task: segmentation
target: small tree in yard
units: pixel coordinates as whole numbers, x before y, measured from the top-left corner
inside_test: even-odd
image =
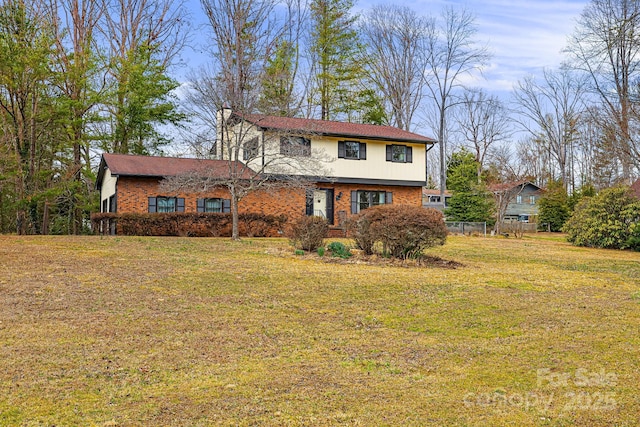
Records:
[[[232,239],[239,240],[239,202],[249,194],[258,191],[275,191],[286,189],[303,193],[305,189],[314,187],[317,179],[325,179],[327,172],[324,165],[332,160],[321,150],[312,150],[308,147],[292,145],[286,152],[280,149],[281,139],[291,137],[285,132],[257,134],[256,130],[260,125],[261,116],[233,113],[229,110],[222,109],[219,114],[218,136],[219,154],[223,170],[206,169],[196,170],[173,177],[166,177],[161,184],[164,189],[173,192],[184,192],[207,193],[216,188],[226,188],[231,196],[230,207],[232,218]],[[304,150],[304,154],[295,150]]]
[[[448,188],[454,193],[449,200],[448,207],[444,210],[448,220],[455,221],[482,222],[488,222],[492,223],[493,218],[492,213],[493,208],[491,197],[484,184],[478,182],[477,173],[478,165],[473,154],[464,149],[453,154],[447,170],[447,178]]]
[[[514,232],[513,226],[507,228],[510,230],[503,230],[502,227],[504,223],[504,220],[509,204],[516,200],[517,196],[521,194],[528,182],[527,181],[523,181],[514,185],[509,183],[494,185],[492,189],[495,205],[496,212],[495,233],[500,234],[504,231],[510,232],[508,231]]]
[[[373,254],[375,244],[379,242],[382,246],[382,253],[391,257],[403,259],[420,257],[425,249],[445,243],[448,232],[441,212],[434,209],[427,209],[416,206],[388,205],[379,205],[364,210],[353,219],[350,227],[357,246],[367,254]]]
[[[564,224],[569,217],[570,213],[568,201],[568,196],[563,184],[560,180],[550,183],[539,201],[539,224],[549,231],[556,232],[561,231]]]
[[[201,69],[196,76],[192,76],[188,91],[185,95],[186,105],[191,122],[190,128],[185,131],[185,139],[198,150],[223,161],[225,170],[201,170],[166,179],[163,184],[166,190],[205,193],[214,188],[226,188],[231,195],[232,239],[239,240],[238,204],[246,196],[254,191],[288,188],[298,190],[314,185],[307,177],[321,178],[327,175],[321,163],[329,158],[321,153],[301,152],[282,152],[279,148],[281,139],[292,135],[260,132],[260,117],[247,118],[260,110],[264,96],[273,85],[277,86],[282,76],[265,66],[268,62],[269,54],[275,52],[288,25],[293,24],[279,13],[273,13],[277,5],[273,0],[246,1],[220,0],[201,0],[211,31],[212,67]]]
[[[567,239],[570,243],[580,246],[615,249],[629,249],[640,250],[640,201],[631,195],[628,187],[617,187],[603,190],[594,197],[584,197],[577,205],[572,216],[566,223],[563,229],[568,235]]]

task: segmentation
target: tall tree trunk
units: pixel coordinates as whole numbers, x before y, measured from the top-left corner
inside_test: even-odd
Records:
[[[239,201],[236,190],[235,186],[231,186],[230,190],[231,198],[232,227],[232,237],[231,235],[232,240],[240,240],[239,233],[239,218],[238,207]]]
[[[446,152],[445,129],[445,111],[446,109],[444,105],[445,99],[442,100],[441,109],[439,123],[438,136],[439,140],[440,170],[440,199],[443,206],[445,202],[446,182],[447,177],[446,176],[447,169],[446,164]]]

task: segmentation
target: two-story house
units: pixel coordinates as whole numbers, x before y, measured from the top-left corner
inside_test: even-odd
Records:
[[[427,149],[437,141],[427,137],[392,127],[261,115],[235,115],[225,111],[220,112],[216,143],[213,150],[216,160],[174,159],[140,156],[103,155],[96,185],[101,193],[101,212],[137,212],[182,211],[186,212],[225,211],[229,199],[228,190],[221,188],[198,194],[163,194],[158,183],[164,177],[173,176],[203,167],[215,169],[221,174],[226,173],[230,161],[246,164],[252,172],[268,174],[276,178],[281,175],[298,176],[314,183],[313,189],[306,191],[291,189],[257,191],[240,200],[239,211],[272,214],[284,214],[291,218],[304,214],[322,216],[336,226],[349,216],[371,206],[389,203],[421,206],[422,202],[422,188],[425,184]]]
[[[529,181],[523,180],[521,181],[491,185],[490,189],[493,193],[496,200],[499,222],[513,222],[536,223],[538,214],[538,203],[542,193],[541,188]]]

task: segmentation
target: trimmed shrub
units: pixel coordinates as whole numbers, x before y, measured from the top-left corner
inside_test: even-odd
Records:
[[[249,237],[276,237],[280,235],[284,226],[287,221],[287,217],[284,215],[269,215],[258,213],[243,213],[239,215],[239,228],[240,234]]]
[[[181,236],[204,237],[231,237],[232,219],[231,213],[147,213],[143,214],[133,213],[124,214],[112,213],[100,213],[91,215],[94,230],[100,233],[108,234],[115,229],[119,235],[153,236]],[[278,236],[287,220],[286,216],[279,216],[249,213],[239,214],[239,229],[241,235],[252,237],[273,237]]]
[[[324,239],[327,237],[329,229],[329,224],[324,218],[313,216],[301,216],[291,224],[287,234],[289,238],[291,245],[298,249],[304,250],[309,252],[317,250],[319,247],[323,246]]]
[[[448,233],[442,213],[437,210],[414,206],[392,205],[380,205],[365,210],[352,219],[350,230],[357,246],[367,254],[373,254],[376,243],[380,244],[382,248],[382,255],[403,259],[420,257],[424,249],[435,246],[444,244]]]
[[[593,197],[585,197],[576,205],[573,215],[565,224],[563,229],[567,234],[567,240],[574,245],[591,247],[617,249],[640,249],[640,227],[638,223],[640,219],[640,202],[630,194],[628,187],[616,187],[603,190]]]

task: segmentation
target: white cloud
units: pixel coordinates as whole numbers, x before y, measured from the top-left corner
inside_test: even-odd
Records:
[[[542,69],[558,67],[564,59],[562,51],[566,46],[568,37],[573,31],[577,20],[588,1],[520,0],[471,0],[465,1],[419,0],[405,4],[420,14],[427,16],[437,16],[445,6],[464,7],[476,16],[476,23],[478,28],[477,41],[481,44],[485,44],[493,55],[492,61],[484,70],[482,76],[468,76],[463,83],[493,91],[510,91],[515,83],[527,75],[540,73]],[[358,10],[366,10],[378,2],[374,0],[366,0],[358,3]]]

